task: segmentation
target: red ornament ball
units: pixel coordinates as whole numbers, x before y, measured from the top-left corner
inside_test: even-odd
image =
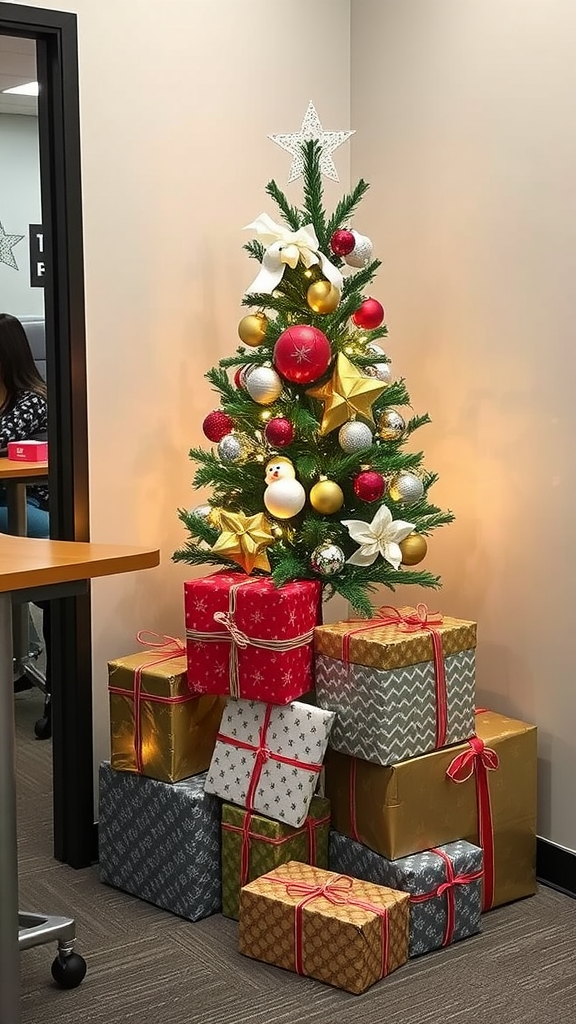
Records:
[[[369,330],[375,329],[383,323],[385,316],[385,312],[381,303],[377,300],[373,298],[368,298],[363,301],[361,305],[352,316],[352,320],[356,326],[362,329]]]
[[[282,333],[278,339],[274,348],[273,359],[277,371],[290,382],[298,384],[308,384],[315,381],[324,374],[330,364],[332,353],[330,344],[325,334],[317,328],[306,325],[294,325]]]
[[[242,375],[244,370],[244,366],[240,366],[235,371],[233,379],[235,386],[239,389],[243,386],[243,382]]]
[[[265,437],[269,444],[277,448],[284,448],[291,444],[294,438],[295,433],[293,424],[286,418],[280,417],[276,417],[269,420],[264,430]]]
[[[206,437],[211,441],[216,443],[222,440],[224,436],[230,433],[234,425],[233,421],[228,414],[220,410],[214,410],[205,417],[202,426],[203,431]]]
[[[343,257],[351,253],[355,245],[355,239],[352,231],[344,229],[338,229],[333,234],[330,240],[330,246],[335,255]]]
[[[372,470],[363,470],[358,474],[354,480],[353,487],[355,495],[360,499],[367,502],[373,502],[382,498],[385,492],[386,486],[385,480],[380,473]]]

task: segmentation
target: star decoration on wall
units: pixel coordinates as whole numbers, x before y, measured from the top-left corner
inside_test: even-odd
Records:
[[[373,424],[372,405],[388,386],[375,379],[363,375],[343,353],[339,353],[332,377],[326,383],[305,392],[310,396],[324,402],[324,411],[320,431],[322,437],[358,415],[363,419]]]
[[[268,522],[263,513],[247,516],[243,512],[233,513],[220,508],[219,515],[221,535],[212,547],[213,552],[224,556],[238,563],[249,575],[255,568],[269,572],[271,568],[265,548],[275,542]]]
[[[19,268],[12,250],[17,243],[24,239],[25,235],[12,235],[5,232],[0,222],[0,262],[18,271]]]
[[[310,101],[299,132],[288,134],[274,134],[267,137],[293,155],[293,159],[288,178],[288,184],[303,175],[304,163],[301,148],[303,143],[310,140],[317,140],[321,145],[320,162],[320,169],[322,174],[333,181],[339,181],[332,154],[337,148],[350,138],[354,131],[324,131],[314,104]]]

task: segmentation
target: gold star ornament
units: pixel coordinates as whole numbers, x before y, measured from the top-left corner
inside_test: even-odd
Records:
[[[385,384],[374,378],[364,376],[344,354],[340,353],[337,357],[335,368],[331,379],[321,386],[311,389],[305,393],[312,397],[324,402],[324,411],[319,435],[324,436],[357,416],[373,424],[372,405],[386,388]]]
[[[265,548],[273,543],[275,539],[265,515],[261,513],[249,516],[241,512],[234,513],[219,508],[219,525],[221,533],[211,550],[236,562],[249,574],[256,568],[270,573],[271,568]]]

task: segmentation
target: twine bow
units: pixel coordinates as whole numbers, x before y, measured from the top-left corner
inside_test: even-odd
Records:
[[[247,290],[247,294],[254,293],[272,293],[282,279],[286,265],[294,269],[300,260],[307,269],[314,265],[320,264],[323,275],[340,292],[343,286],[343,277],[339,270],[319,249],[319,242],[312,224],[305,225],[294,232],[275,222],[264,212],[245,229],[255,231],[267,245],[258,275]]]

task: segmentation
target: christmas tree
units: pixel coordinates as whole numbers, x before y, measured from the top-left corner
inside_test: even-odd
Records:
[[[383,585],[392,589],[399,583],[438,587],[439,577],[416,567],[427,554],[426,536],[454,517],[430,502],[428,494],[438,475],[423,468],[423,453],[409,450],[411,435],[430,420],[428,415],[405,416],[411,401],[403,379],[394,380],[389,358],[380,343],[388,336],[383,306],[366,292],[380,266],[369,238],[350,228],[351,219],[369,186],[363,179],[339,201],[331,216],[324,209],[322,175],[336,176],[330,152],[352,133],[321,133],[310,130],[300,136],[272,137],[295,155],[290,178],[303,177],[303,204],[296,208],[273,180],[265,190],[277,206],[282,224],[263,214],[248,227],[255,237],[243,247],[261,267],[242,301],[252,311],[241,319],[238,330],[242,346],[206,374],[220,400],[219,408],[209,413],[203,423],[204,433],[217,449],[192,448],[189,455],[198,465],[192,486],[212,489],[210,503],[178,513],[191,536],[173,558],[187,563],[242,567],[246,573],[270,573],[278,586],[295,579],[321,579],[327,597],[338,591],[360,614],[371,614],[370,592]],[[318,120],[311,104],[306,117]]]

